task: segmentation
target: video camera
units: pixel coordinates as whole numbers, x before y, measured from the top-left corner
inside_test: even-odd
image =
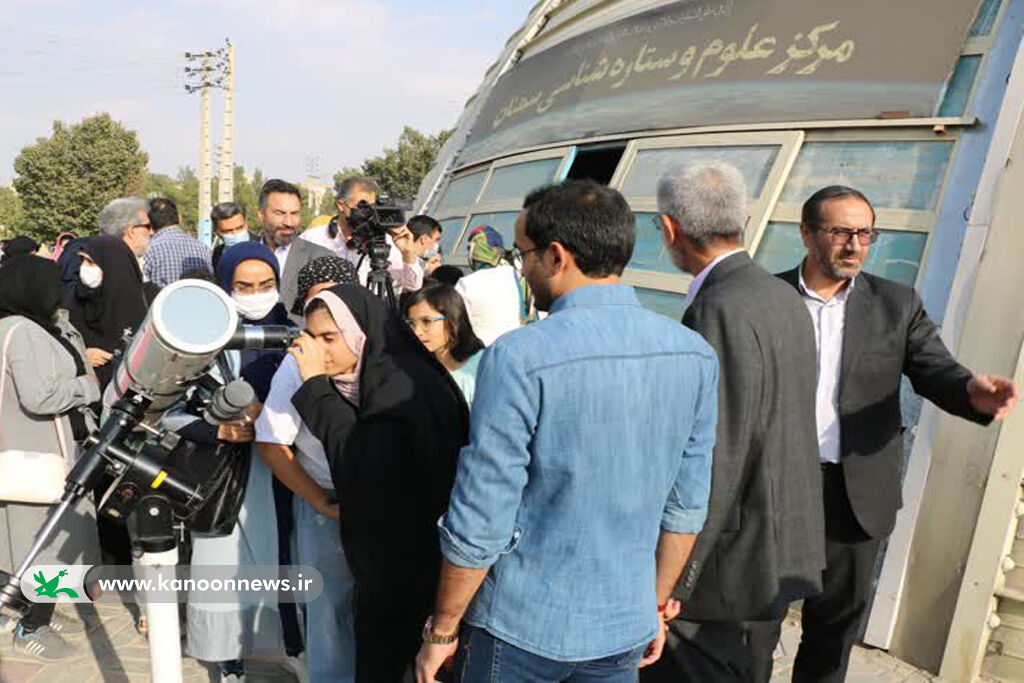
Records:
[[[376,241],[385,242],[388,232],[405,225],[405,211],[411,208],[407,202],[395,200],[383,196],[373,205],[364,200],[360,201],[356,207],[351,209],[347,221],[357,247],[361,253],[372,257],[370,246]]]
[[[290,328],[242,326],[233,302],[221,289],[206,281],[189,279],[179,281],[163,289],[154,301],[146,318],[129,343],[104,397],[104,417],[99,428],[82,443],[83,453],[67,476],[64,495],[39,531],[25,559],[0,589],[0,604],[23,613],[30,606],[20,592],[21,578],[56,530],[62,517],[84,496],[96,489],[106,474],[114,477],[98,507],[98,514],[127,522],[134,550],[141,553],[164,553],[176,548],[175,522],[186,522],[195,533],[226,535],[233,529],[244,494],[250,456],[247,448],[231,445],[203,446],[181,439],[163,424],[170,410],[184,404],[188,393],[204,395],[194,405],[197,415],[214,425],[239,420],[256,397],[250,385],[232,377],[222,351],[247,348],[287,349],[300,333]]]
[[[362,256],[370,258],[370,272],[367,277],[366,286],[376,295],[384,299],[397,312],[398,304],[389,270],[389,259],[390,247],[387,242],[388,231],[405,226],[405,211],[412,207],[409,203],[380,196],[374,205],[362,200],[351,210],[347,219],[357,250]]]

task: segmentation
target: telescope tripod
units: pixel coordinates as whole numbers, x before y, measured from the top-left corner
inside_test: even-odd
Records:
[[[171,498],[200,499],[200,491],[160,468],[160,464],[124,446],[121,440],[137,427],[166,439],[165,433],[148,426],[141,421],[149,400],[137,394],[129,394],[115,405],[110,416],[97,433],[85,442],[86,450],[68,475],[63,495],[35,536],[33,544],[21,563],[0,589],[0,607],[13,611],[19,617],[27,613],[33,603],[25,597],[21,587],[23,578],[59,527],[62,518],[94,487],[105,470],[110,469],[120,475],[130,470],[152,476],[153,486],[133,502],[133,507],[126,519],[134,553],[139,552],[138,566],[148,567],[174,567],[178,560],[177,538],[175,533],[174,510]],[[152,681],[156,683],[180,683],[182,677],[180,637],[177,603],[145,603],[149,633]]]

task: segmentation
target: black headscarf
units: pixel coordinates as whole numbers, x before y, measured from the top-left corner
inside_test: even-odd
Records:
[[[357,269],[347,260],[335,255],[316,257],[308,262],[299,270],[297,278],[297,294],[290,312],[296,315],[302,315],[309,290],[316,285],[328,282],[332,282],[336,284],[359,284]]]
[[[430,610],[440,561],[436,522],[447,506],[459,451],[468,440],[469,413],[464,399],[448,373],[391,309],[362,286],[347,284],[328,289],[343,301],[366,336],[360,373],[358,408],[344,400],[327,378],[312,378],[294,397],[295,406],[312,433],[324,444],[342,509],[342,533],[346,553],[356,575],[360,593],[368,599],[383,601],[379,609],[388,609],[395,599],[410,601],[412,618],[420,620],[419,608]],[[393,587],[398,580],[404,587],[397,595]]]
[[[16,236],[5,243],[3,251],[3,256],[0,262],[6,262],[11,258],[16,256],[34,254],[40,247],[39,243],[27,236]]]
[[[55,323],[54,316],[60,304],[60,291],[59,268],[54,261],[29,254],[21,254],[6,259],[0,271],[0,318],[18,315],[35,322],[54,338],[70,355],[75,364],[77,377],[86,374],[85,360],[79,352],[61,332]],[[73,412],[71,416],[76,439],[84,438],[86,429],[81,413]]]
[[[87,347],[99,348],[112,353],[124,349],[124,330],[136,331],[145,318],[150,302],[144,286],[141,270],[134,254],[121,238],[110,236],[90,237],[79,250],[91,258],[103,271],[103,281],[97,289],[90,289],[79,281],[75,286],[74,294],[69,303],[71,322],[81,331]],[[95,369],[102,388],[106,387],[113,374],[115,363],[111,362]]]

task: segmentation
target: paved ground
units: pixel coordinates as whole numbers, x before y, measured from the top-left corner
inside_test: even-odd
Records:
[[[111,604],[79,605],[82,609],[79,613],[87,625],[87,633],[75,639],[82,647],[82,656],[59,663],[43,664],[33,659],[13,656],[10,633],[0,634],[0,683],[143,683],[150,680],[147,640],[136,633],[131,615],[123,606]],[[928,683],[931,677],[881,651],[858,648],[854,653],[847,683]],[[791,617],[786,624],[776,656],[776,663],[772,683],[788,682],[799,636],[799,621]],[[293,683],[297,679],[279,663],[265,660],[246,661],[248,683]],[[195,660],[187,659],[184,666],[184,680],[188,683],[205,683],[218,681],[207,668]]]

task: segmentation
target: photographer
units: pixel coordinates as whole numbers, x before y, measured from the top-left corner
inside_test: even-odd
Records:
[[[337,214],[327,225],[311,228],[303,233],[300,238],[326,248],[356,266],[360,281],[365,287],[370,269],[370,258],[361,254],[347,219],[362,201],[375,205],[378,197],[378,187],[372,179],[364,176],[353,176],[338,182],[335,187]],[[422,287],[424,272],[420,262],[415,240],[409,229],[404,227],[393,230],[386,238],[390,249],[389,258],[389,270],[397,292],[418,290]]]

